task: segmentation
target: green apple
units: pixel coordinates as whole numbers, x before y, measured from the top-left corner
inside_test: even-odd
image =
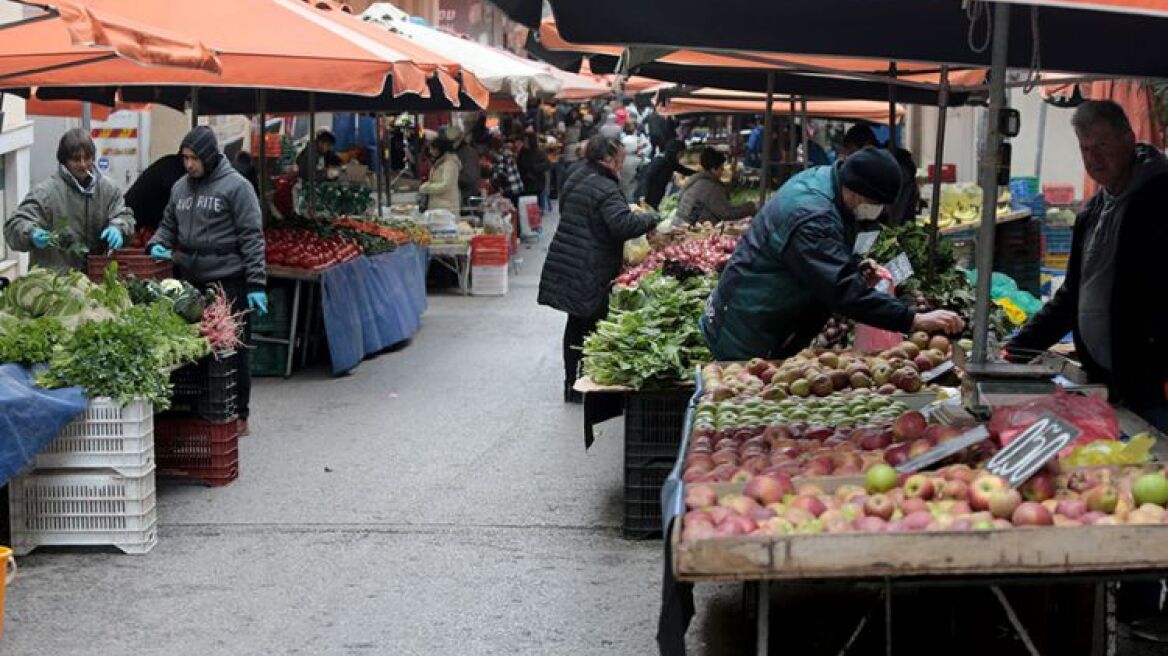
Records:
[[[876,464],[867,471],[865,479],[865,489],[870,494],[886,492],[896,487],[898,476],[896,470],[892,467],[886,464]]]
[[[1148,503],[1155,504],[1161,506],[1168,504],[1168,478],[1162,472],[1143,474],[1134,481],[1132,491],[1136,507]]]

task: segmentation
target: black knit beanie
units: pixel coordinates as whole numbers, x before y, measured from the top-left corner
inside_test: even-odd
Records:
[[[886,150],[868,146],[847,157],[840,169],[840,181],[843,186],[874,202],[886,205],[896,201],[902,182],[900,167],[893,155]]]
[[[204,126],[196,126],[183,138],[180,148],[188,147],[201,159],[208,174],[218,165],[221,155],[216,137],[210,127]]]

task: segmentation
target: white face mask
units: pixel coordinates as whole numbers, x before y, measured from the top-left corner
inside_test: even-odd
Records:
[[[879,204],[864,203],[857,206],[854,211],[854,215],[858,220],[867,221],[876,221],[884,210],[884,206]]]

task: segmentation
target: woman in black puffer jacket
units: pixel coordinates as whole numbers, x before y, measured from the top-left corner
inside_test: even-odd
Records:
[[[569,314],[563,340],[565,374],[564,385],[565,401],[579,401],[579,396],[572,392],[582,354],[579,349],[585,338],[606,315],[611,284],[621,270],[624,241],[647,234],[659,218],[655,214],[634,212],[620,189],[619,176],[625,153],[619,140],[597,135],[588,140],[583,164],[575,168],[563,188],[560,206],[560,223],[551,243],[541,276],[538,302]]]

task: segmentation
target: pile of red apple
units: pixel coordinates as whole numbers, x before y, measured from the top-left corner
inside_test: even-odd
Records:
[[[1140,524],[1168,524],[1168,479],[1164,471],[1150,472],[1130,471],[1118,477],[1096,471],[1077,471],[1059,478],[1042,471],[1016,491],[1002,477],[961,465],[952,465],[935,472],[901,477],[889,466],[876,466],[868,472],[864,487],[845,484],[830,494],[810,483],[796,487],[788,476],[777,474],[752,477],[741,492],[719,495],[715,487],[705,484],[687,485],[685,500],[688,511],[683,518],[682,540],[691,541],[750,535],[773,536],[797,534],[997,530],[1017,527]]]
[[[759,475],[782,475],[792,477],[808,477],[860,475],[878,464],[899,465],[962,433],[964,429],[928,423],[920,412],[911,411],[901,414],[892,424],[840,429],[799,423],[750,427],[719,431],[698,427],[690,440],[683,467],[683,482],[690,483],[734,482],[744,483]],[[992,456],[996,447],[988,440],[966,452],[972,462],[980,462]]]

